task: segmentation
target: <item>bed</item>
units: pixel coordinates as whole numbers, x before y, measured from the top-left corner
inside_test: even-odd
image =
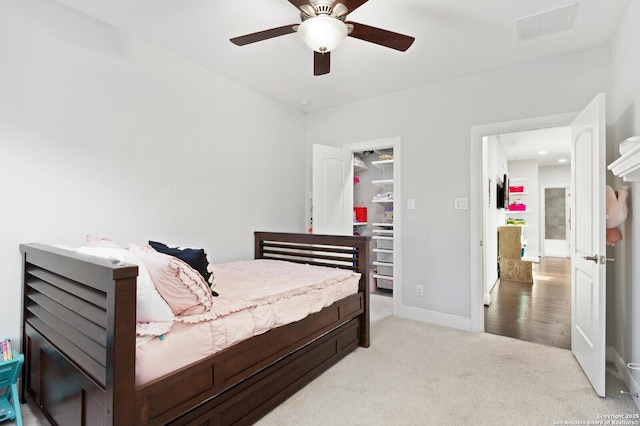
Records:
[[[255,259],[272,259],[351,270],[360,274],[356,292],[296,322],[276,328],[243,341],[149,382],[136,386],[136,293],[137,265],[115,264],[109,260],[87,257],[59,248],[38,244],[20,245],[24,258],[23,350],[25,357],[21,386],[23,399],[27,393],[53,425],[131,425],[188,424],[207,425],[252,424],[356,348],[369,346],[369,237],[255,232]]]

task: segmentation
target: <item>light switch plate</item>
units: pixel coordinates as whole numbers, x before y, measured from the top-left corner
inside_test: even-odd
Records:
[[[467,198],[455,198],[454,204],[454,208],[457,210],[467,210],[468,200]]]

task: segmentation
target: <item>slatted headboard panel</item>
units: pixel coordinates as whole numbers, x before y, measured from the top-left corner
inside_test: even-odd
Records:
[[[357,272],[363,272],[368,268],[369,242],[369,237],[355,236],[340,236],[338,240],[336,236],[308,234],[299,234],[255,232],[255,258],[277,259],[322,266],[331,266],[346,269],[350,269]],[[335,241],[340,241],[340,245],[336,245]],[[304,242],[304,236],[309,237]]]
[[[255,232],[255,259],[275,259],[321,266],[335,267],[352,270],[360,273],[359,290],[363,295],[365,310],[365,318],[361,332],[361,345],[368,348],[370,343],[369,314],[369,269],[370,237],[366,236],[344,236],[309,234],[300,234],[269,232]]]
[[[34,370],[28,366],[23,371],[39,371],[38,376],[25,377],[22,389],[27,389],[55,423],[76,422],[68,418],[57,418],[54,408],[63,403],[75,403],[80,414],[98,407],[122,407],[127,414],[120,418],[115,409],[106,413],[105,424],[126,424],[133,412],[134,396],[136,288],[137,266],[113,263],[109,261],[39,244],[24,244],[19,247],[24,254],[24,276],[23,349],[26,363],[38,364]],[[64,389],[47,388],[47,375],[51,377],[63,375],[71,382],[82,383],[82,393],[66,394]],[[132,379],[113,381],[114,376]]]

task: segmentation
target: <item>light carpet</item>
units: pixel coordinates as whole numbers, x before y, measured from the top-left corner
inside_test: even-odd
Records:
[[[423,323],[392,316],[387,316],[372,323],[372,347],[357,349],[258,422],[259,426],[284,425],[541,425],[566,424],[606,424],[607,416],[621,416],[617,420],[630,420],[630,423],[608,423],[613,424],[639,424],[638,411],[631,397],[619,393],[626,388],[610,367],[607,376],[607,398],[598,398],[570,351],[485,333],[472,333]]]

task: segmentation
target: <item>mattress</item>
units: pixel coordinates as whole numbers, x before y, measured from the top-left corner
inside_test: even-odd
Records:
[[[196,315],[179,316],[168,331],[159,336],[140,336],[137,343],[136,356],[136,386],[140,386],[242,341],[270,330],[302,319],[350,295],[357,293],[360,274],[347,270],[309,265],[276,260],[257,259],[214,265],[215,289],[219,294],[210,310]]]

